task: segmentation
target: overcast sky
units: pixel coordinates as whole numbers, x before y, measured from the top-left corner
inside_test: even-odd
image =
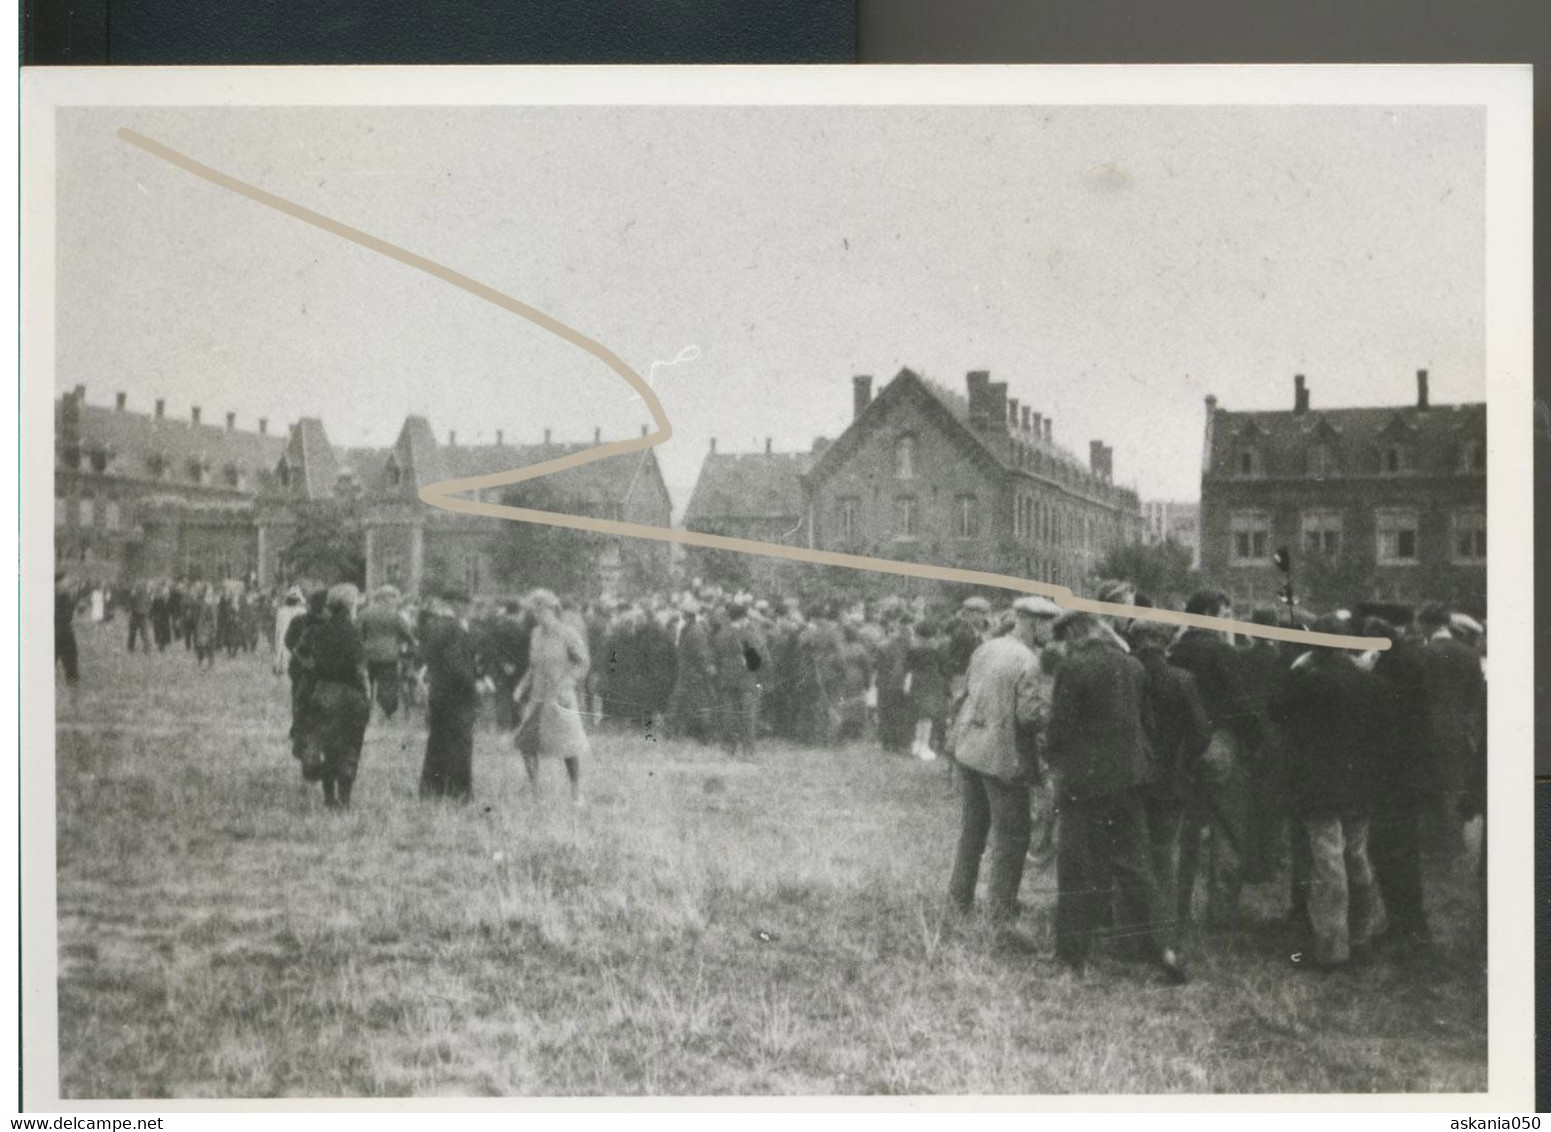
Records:
[[[164,396],[176,417],[201,404],[208,420],[321,416],[335,444],[390,444],[410,411],[466,441],[537,440],[547,426],[562,440],[636,435],[649,417],[622,382],[591,358],[467,294],[204,182],[114,137],[126,125],[223,171],[445,264],[537,307],[604,343],[642,373],[694,346],[699,358],[656,370],[656,384],[677,436],[658,453],[680,509],[706,449],[804,448],[849,421],[853,373],[885,381],[904,366],[960,389],[968,369],[987,369],[1024,403],[1054,417],[1056,438],[1084,456],[1091,437],[1114,446],[1116,476],[1151,498],[1197,498],[1205,394],[1232,408],[1290,408],[1293,373],[1307,373],[1314,407],[1412,401],[1415,369],[1428,368],[1436,404],[1484,397],[1483,116],[1471,108],[679,108],[64,110],[59,129],[57,388],[84,384],[97,404],[123,389],[136,409]]]

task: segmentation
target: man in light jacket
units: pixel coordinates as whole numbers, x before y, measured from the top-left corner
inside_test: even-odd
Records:
[[[1039,773],[1034,737],[1048,710],[1049,684],[1037,660],[1038,626],[1045,617],[1047,600],[1030,596],[1014,603],[1015,621],[1011,632],[982,643],[972,654],[967,673],[965,698],[953,725],[954,756],[961,770],[963,798],[962,827],[949,888],[950,903],[963,914],[972,908],[982,858],[989,838],[992,850],[988,897],[989,911],[999,945],[1013,951],[1032,951],[1032,941],[1016,932],[1018,894],[1031,835],[1030,790]]]

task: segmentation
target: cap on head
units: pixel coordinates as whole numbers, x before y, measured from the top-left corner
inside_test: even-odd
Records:
[[[1012,608],[1015,613],[1029,617],[1040,618],[1059,618],[1063,613],[1063,609],[1050,599],[1039,595],[1028,595],[1019,598],[1013,602]]]
[[[1108,603],[1129,605],[1133,603],[1135,595],[1135,588],[1131,583],[1115,579],[1109,579],[1102,582],[1098,588],[1097,600]]]

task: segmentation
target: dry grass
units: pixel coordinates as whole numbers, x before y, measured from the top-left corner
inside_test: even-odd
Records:
[[[371,725],[354,811],[336,816],[299,779],[285,745],[286,691],[256,658],[240,658],[199,674],[187,654],[126,657],[117,628],[81,627],[86,686],[59,708],[58,805],[61,1093],[67,1097],[217,1097],[577,1094],[959,1093],[1482,1090],[1485,1086],[1485,983],[1463,916],[1437,917],[1447,945],[1431,968],[1388,963],[1324,979],[1288,972],[1287,941],[1267,927],[1211,936],[1190,947],[1196,983],[1166,990],[1145,970],[1104,961],[1077,983],[1045,961],[994,957],[976,932],[942,935],[937,911],[956,835],[957,806],[941,770],[859,749],[827,752],[768,746],[754,763],[727,764],[717,752],[604,734],[587,769],[589,808],[572,814],[557,765],[540,800],[527,795],[514,751],[486,732],[476,742],[476,804],[463,809],[418,803],[413,793],[424,739],[418,725]],[[1029,929],[1048,941],[1053,873],[1035,870],[1024,881]],[[1267,917],[1280,909],[1271,890],[1254,893]],[[1449,890],[1444,911],[1464,909],[1464,892]]]

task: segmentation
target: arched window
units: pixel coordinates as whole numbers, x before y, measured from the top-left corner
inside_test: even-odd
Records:
[[[895,461],[897,478],[904,480],[914,479],[915,469],[916,437],[907,434],[898,438],[895,447]]]

